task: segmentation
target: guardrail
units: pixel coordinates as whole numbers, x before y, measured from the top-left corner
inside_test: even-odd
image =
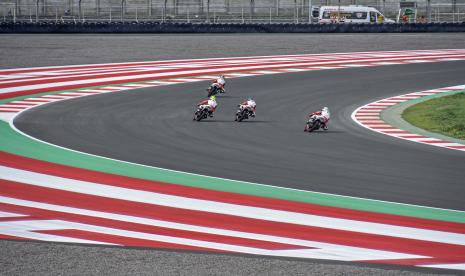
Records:
[[[45,21],[56,22],[60,21],[65,22],[112,22],[117,21],[126,22],[137,21],[183,22],[190,23],[309,23],[317,19],[312,17],[311,7],[307,1],[295,1],[295,5],[257,5],[211,5],[207,6],[201,5],[144,5],[130,4],[122,0],[120,5],[103,5],[99,6],[95,4],[76,2],[80,5],[44,5],[42,1],[37,1],[37,5],[21,5],[13,3],[0,3],[0,21],[25,22],[34,22]],[[465,21],[465,4],[440,4],[421,5],[417,7],[417,16],[430,22],[460,22]],[[386,4],[384,0],[377,0],[371,5],[383,13],[387,18],[396,19],[399,11],[399,4]],[[313,0],[315,6],[317,1]]]
[[[79,22],[75,23],[69,22],[15,22],[0,22],[0,33],[394,33],[417,32],[465,32],[465,23],[433,23],[395,24],[291,24],[287,23],[277,24],[266,24],[256,23],[236,24],[232,23],[222,24],[169,23],[151,22]]]

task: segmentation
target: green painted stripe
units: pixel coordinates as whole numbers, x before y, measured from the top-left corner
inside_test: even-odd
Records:
[[[66,150],[31,139],[16,132],[6,122],[0,122],[0,150],[11,153],[45,161],[63,164],[69,166],[131,177],[177,184],[208,189],[281,199],[351,209],[423,218],[456,222],[465,223],[465,212],[437,209],[433,208],[378,201],[305,191],[263,185],[251,183],[190,174],[123,162]]]
[[[458,139],[441,134],[428,131],[415,126],[406,121],[402,116],[402,113],[409,107],[422,102],[441,97],[452,95],[459,93],[464,93],[465,90],[451,90],[451,91],[434,94],[413,99],[406,101],[390,106],[382,111],[380,115],[382,120],[391,125],[400,129],[425,136],[427,137],[431,137],[460,144],[465,144],[465,140]]]

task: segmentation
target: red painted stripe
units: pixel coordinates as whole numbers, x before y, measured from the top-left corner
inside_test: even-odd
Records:
[[[420,142],[430,144],[439,144],[448,143],[452,143],[451,141],[441,140],[418,140],[418,142]]]
[[[241,61],[252,59],[267,58],[265,57],[240,57],[238,58],[232,57],[228,58],[223,58],[201,59],[188,59],[180,60],[158,61],[143,62],[123,63],[98,64],[80,65],[70,65],[66,66],[44,67],[31,68],[17,69],[12,69],[0,70],[0,73],[5,74],[21,74],[35,72],[40,72],[69,70],[90,69],[94,70],[101,69],[109,69],[114,68],[142,66],[144,67],[151,66],[173,65],[183,63],[188,63],[207,62],[235,60]],[[295,57],[302,57],[309,56],[311,55],[301,55]],[[273,57],[281,57],[279,56],[270,56]]]
[[[396,129],[395,127],[389,126],[369,126],[370,128],[375,129]]]
[[[380,122],[376,121],[363,121],[363,124],[366,125],[382,125],[387,124],[383,121],[378,121]]]
[[[36,89],[32,90],[28,93],[22,91],[0,94],[0,98],[6,98],[18,96],[25,95],[33,93],[38,93],[64,89],[65,86],[69,89],[78,88],[89,86],[89,84],[84,85],[73,85],[69,86],[65,85],[58,87],[46,89]],[[295,67],[295,62],[306,62],[304,61],[291,61],[282,63],[276,63],[272,62],[267,64],[277,65],[270,68],[262,68],[267,70],[278,69],[282,69],[286,67],[290,68]],[[219,71],[209,72],[209,74],[235,72],[234,66],[239,67],[244,65],[242,64],[239,65],[228,65],[227,70],[223,67],[216,66],[210,67]],[[114,84],[123,82],[121,81],[113,81],[111,82],[104,82],[94,83],[91,85],[95,86],[107,84]],[[140,72],[130,72],[132,73],[116,73],[114,76],[118,76],[118,74],[121,76],[136,75],[140,75]],[[128,80],[124,80],[127,82],[132,81],[130,82],[142,81],[157,78],[139,78],[141,77]],[[356,63],[360,63],[360,59],[356,60],[343,60],[345,64]],[[171,77],[193,76],[202,74],[194,74],[181,74]],[[267,63],[262,62],[260,63],[250,63],[246,66],[263,65]],[[175,69],[171,72],[181,72],[187,69],[185,68],[181,69]],[[44,83],[49,83],[48,80],[40,80]],[[144,73],[149,73],[152,71],[145,71]],[[90,76],[93,77],[99,78],[99,76]],[[323,61],[321,65],[326,65]],[[253,70],[260,70],[260,68],[257,68]],[[111,74],[105,77],[113,76]],[[81,77],[77,79],[83,79]]]
[[[199,70],[199,67],[192,66],[194,67],[172,68],[160,68],[144,71],[133,71],[117,72],[109,74],[108,72],[92,74],[88,76],[69,76],[49,78],[44,78],[32,80],[28,80],[12,83],[0,83],[0,88],[18,87],[19,86],[42,84],[51,83],[73,81],[86,79],[86,80],[102,78],[106,78],[126,76],[133,76],[149,74],[174,73],[179,72],[181,73],[187,70]],[[260,65],[261,66],[265,66],[274,65],[274,67],[263,69],[269,69],[285,67],[291,67],[297,63],[307,63],[311,64],[316,62],[309,62],[304,60],[300,61],[276,61],[264,62],[266,61],[243,64],[226,64],[210,66],[207,69],[214,69],[220,71],[224,71],[227,76],[227,72],[231,73],[238,70],[235,68],[240,68],[246,66],[254,66],[259,67],[253,70],[260,70]],[[260,75],[262,74],[247,72],[244,73],[255,75]],[[331,62],[338,62],[338,60],[331,60]],[[318,63],[326,63],[327,61]],[[347,63],[347,60],[343,61]]]
[[[161,248],[168,249],[189,250],[202,251],[227,252],[213,249],[198,247],[191,246],[179,244],[162,242],[140,239],[124,237],[112,235],[76,230],[48,230],[46,231],[35,231],[41,233],[61,236],[66,237],[78,238],[93,241],[102,242],[125,245],[123,246],[142,247]]]
[[[36,103],[28,103],[30,102],[25,103],[21,101],[17,101],[16,103],[11,102],[0,105],[0,107],[10,106],[15,105],[30,106],[33,106],[38,104]]]
[[[284,200],[232,193],[196,188],[173,184],[145,180],[80,169],[18,156],[0,152],[0,164],[16,168],[48,174],[66,178],[74,179],[120,187],[145,191],[223,202],[227,203],[259,207],[333,217],[355,220],[383,223],[443,231],[449,231],[461,233],[465,233],[465,224],[392,215],[353,210],[313,204],[289,201]]]
[[[223,216],[223,218],[207,217],[203,216],[201,212],[193,212],[188,216],[182,213],[172,212],[167,214],[161,213],[162,209],[155,212],[148,212],[144,209],[131,209],[131,211],[138,211],[146,212],[150,214],[149,218],[155,216],[165,215],[175,222],[184,223],[188,220],[194,222],[198,218],[198,223],[190,223],[196,225],[201,225],[215,228],[270,235],[281,237],[287,237],[311,241],[324,242],[334,244],[381,250],[426,256],[436,259],[440,262],[452,258],[465,260],[465,246],[454,245],[376,235],[314,227],[309,227],[291,224],[270,222],[262,220],[247,219],[231,216]],[[157,234],[160,230],[164,234],[175,236],[178,230],[166,229],[150,226],[85,216],[43,210],[35,208],[22,207],[8,204],[0,204],[0,208],[10,211],[28,213],[40,216],[44,219],[57,219],[125,230]],[[99,205],[106,208],[119,208],[116,206],[107,206],[103,203],[95,202],[94,205]],[[216,240],[225,244],[230,237],[221,236],[226,238],[226,240]],[[85,200],[81,202],[87,204],[92,201]],[[127,202],[119,201],[118,204],[124,204]],[[124,207],[128,209],[134,206],[126,206]],[[215,215],[213,214],[203,213],[205,215]],[[139,214],[143,217],[148,217],[143,214]],[[118,240],[114,241],[118,243],[122,243]]]
[[[311,249],[310,247],[306,247],[293,245],[288,245],[279,243],[232,237],[228,236],[216,235],[172,229],[167,228],[151,227],[150,231],[144,231],[144,233],[166,236],[170,237],[183,238],[203,241],[220,243],[239,246],[243,246],[263,249],[272,250],[284,250],[307,249]],[[131,238],[120,236],[115,236],[113,243],[122,244],[126,246],[135,246],[132,244],[128,244],[126,240]],[[159,246],[157,244],[153,245],[137,245],[140,246],[146,246],[162,248],[178,248],[174,245],[184,246],[182,245],[169,243],[167,247]],[[35,232],[48,233],[56,233],[58,230],[50,230],[46,231],[37,231]],[[159,243],[165,244],[165,242],[157,242],[149,240],[141,239],[141,241]],[[103,235],[98,233],[84,231],[90,234]],[[108,241],[97,239],[91,239],[91,240],[108,242]],[[73,235],[66,235],[69,237],[80,237]],[[124,229],[122,230],[135,231],[137,229],[128,230],[130,229]],[[62,231],[74,231],[72,230],[59,230]],[[205,250],[208,248],[202,248]]]
[[[396,131],[398,130],[389,130],[385,131],[381,131],[384,133],[391,134],[407,134],[411,132],[409,132],[400,130]]]
[[[20,101],[33,104],[43,103],[47,103],[52,101],[50,100],[46,100],[42,98],[28,98]]]
[[[260,228],[261,220],[249,219],[232,216],[174,208],[94,196],[39,187],[1,180],[0,183],[10,191],[0,192],[4,196],[45,203],[84,209],[166,221],[224,229],[233,228],[241,224],[249,225],[245,227],[254,231]],[[25,207],[17,208],[13,205],[0,203],[1,209],[14,210],[29,214],[41,219],[58,219],[126,230],[161,235],[224,243],[235,245],[277,250],[308,249],[308,247],[242,238],[167,228],[93,217],[56,212]],[[263,223],[278,229],[281,223],[263,222]],[[10,190],[15,188],[17,191]]]
[[[58,66],[50,68],[41,67],[37,68],[11,69],[7,70],[0,70],[0,73],[5,74],[19,74],[35,72],[50,72],[68,70],[76,71],[80,69],[94,70],[103,69],[112,69],[125,68],[139,66],[144,67],[166,65],[174,65],[182,63],[214,62],[227,61],[244,61],[252,59],[262,59],[279,58],[283,56],[263,56],[259,57],[220,58],[210,59],[182,60],[163,61],[140,62],[117,64],[106,64],[67,66]],[[402,58],[428,59],[435,60],[439,57],[459,57],[464,56],[459,52],[450,51],[434,54],[426,54],[415,51],[400,51],[396,52],[376,52],[376,54],[380,54],[389,55],[384,57],[375,57],[368,55],[363,56],[362,52],[339,54],[340,53],[330,54],[313,54],[289,56],[286,57],[295,60],[322,60],[335,59],[335,58],[343,60],[352,59],[360,60],[377,58],[381,61],[385,60],[389,61],[393,59]]]
[[[381,104],[370,104],[367,106],[372,107],[382,108],[386,108],[391,105]]]
[[[8,235],[0,234],[0,239],[11,240],[22,240],[26,241],[27,240],[32,240],[30,239],[21,237],[13,236]]]
[[[448,146],[448,148],[461,149],[465,149],[465,145],[461,146]]]

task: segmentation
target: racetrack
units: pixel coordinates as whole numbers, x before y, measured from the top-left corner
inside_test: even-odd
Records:
[[[17,124],[31,133],[46,136],[37,128],[47,127],[50,132],[45,135],[53,142],[107,155],[116,154],[126,160],[136,160],[160,166],[182,169],[175,161],[183,159],[187,161],[210,146],[224,154],[212,154],[223,163],[208,162],[186,168],[197,172],[276,185],[289,185],[310,190],[330,191],[340,188],[336,193],[364,195],[370,198],[387,198],[397,201],[463,209],[459,196],[464,190],[458,185],[464,174],[453,170],[463,164],[463,153],[398,140],[363,129],[351,121],[350,114],[356,107],[379,98],[413,91],[463,83],[463,62],[446,62],[439,64],[420,64],[361,69],[347,69],[274,75],[230,80],[228,84],[229,94],[221,100],[218,112],[213,121],[196,124],[191,120],[194,103],[203,95],[206,82],[174,85],[140,90],[133,94],[122,92],[76,99],[41,107],[23,114],[29,117],[33,113],[47,122],[35,118],[27,124],[23,124],[24,117],[18,119]],[[2,269],[9,274],[50,274],[50,270],[56,273],[109,274],[187,274],[191,275],[222,274],[244,275],[267,274],[305,275],[310,273],[331,275],[390,274],[414,274],[409,267],[371,265],[311,260],[307,261],[236,255],[197,254],[156,250],[138,250],[109,247],[62,245],[58,244],[2,241]],[[12,36],[8,43],[33,40],[39,46],[27,50],[10,47],[3,52],[2,66],[14,67],[153,59],[209,57],[212,49],[198,47],[192,52],[179,52],[182,48],[214,41],[216,36],[169,37],[159,36],[131,36],[130,41],[123,36]],[[249,48],[255,36],[226,36],[229,48],[215,47],[215,56],[251,55],[280,53],[327,52],[368,50],[452,48],[458,46],[464,37],[458,34],[416,35],[333,36],[317,36],[316,41],[332,42],[327,44],[309,44],[313,36],[257,36],[263,47]],[[302,131],[306,113],[323,105],[329,105],[333,112],[331,131],[327,133],[306,134]],[[253,95],[259,103],[257,122],[246,122],[237,125],[232,120],[236,104],[247,95]],[[299,159],[286,158],[277,160],[282,175],[273,172],[277,167],[268,167],[271,148],[281,155],[285,148],[291,150]],[[260,150],[255,156],[251,156],[241,170],[236,169],[241,165],[228,159],[246,155],[248,149]],[[333,170],[301,164],[296,169],[297,175],[291,165],[301,161],[316,163],[317,156]],[[446,271],[415,268],[422,276],[426,273],[449,273]],[[104,149],[112,142],[128,144],[127,148]],[[160,145],[155,143],[159,137],[169,137],[177,140]],[[422,186],[416,178],[423,180],[425,188],[406,192],[402,189]],[[265,171],[264,182],[257,176],[255,167]],[[109,135],[103,123],[109,121],[114,126]],[[281,107],[277,99],[283,99],[282,92],[290,95]],[[287,112],[288,116],[274,117],[274,110]],[[306,178],[296,177],[301,173],[306,174],[313,171],[318,172]],[[418,164],[403,162],[412,172],[399,165],[405,159]],[[83,139],[81,131],[98,140]],[[70,141],[57,140],[66,132]],[[356,75],[365,82],[350,81]],[[382,180],[380,186],[367,180]],[[251,136],[237,130],[247,130],[255,135]],[[263,89],[256,90],[257,80],[265,80],[258,83]],[[295,104],[295,109],[289,111],[284,108]],[[366,146],[370,146],[370,151],[358,151]],[[220,170],[216,167],[230,166],[228,170]],[[148,44],[146,40],[157,41],[156,45]],[[363,183],[364,190],[353,188]],[[101,116],[100,120],[90,119],[95,115]],[[89,42],[101,41],[98,47]],[[115,51],[103,50],[111,45]],[[322,80],[327,77],[335,79],[330,82]],[[267,175],[272,172],[278,177],[272,178]],[[58,54],[46,49],[59,49]],[[358,171],[343,170],[347,166]],[[438,186],[444,182],[448,190]],[[66,127],[61,121],[74,124]],[[172,151],[166,149],[166,145],[173,146]],[[53,112],[61,117],[50,117]],[[356,176],[359,171],[367,174]],[[206,136],[204,130],[212,131]],[[143,140],[140,135],[149,135]],[[136,50],[127,51],[129,46]],[[262,132],[274,135],[265,136]],[[138,99],[142,94],[144,101]]]
[[[445,62],[439,63],[318,71],[234,79],[228,81],[227,94],[218,97],[219,106],[215,118],[196,123],[191,120],[194,104],[205,95],[206,82],[148,88],[137,91],[87,97],[51,104],[22,113],[15,121],[15,125],[21,130],[42,140],[76,150],[136,163],[200,174],[306,190],[451,209],[463,210],[465,189],[462,182],[465,177],[463,153],[401,141],[365,130],[354,123],[349,116],[356,107],[384,97],[436,87],[461,84],[465,73],[465,62]],[[333,112],[329,131],[307,134],[302,131],[308,112],[328,105]],[[257,119],[238,123],[233,121],[236,105],[248,96],[253,96],[259,105]]]

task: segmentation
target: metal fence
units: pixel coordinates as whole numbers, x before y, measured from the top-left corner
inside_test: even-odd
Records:
[[[263,6],[253,5],[244,6],[224,5],[220,6],[216,5],[203,6],[197,5],[141,5],[129,4],[122,0],[120,5],[114,5],[98,6],[94,4],[86,4],[70,6],[62,5],[41,5],[38,0],[36,5],[20,5],[0,3],[0,21],[27,22],[49,21],[62,22],[93,22],[138,21],[178,22],[201,23],[315,23],[315,19],[312,20],[311,5],[309,8],[308,2],[303,1],[298,5]],[[416,17],[410,22],[415,22],[421,18],[420,22],[465,22],[465,4],[459,4],[455,2],[448,4],[425,4],[417,7]],[[388,18],[396,20],[398,16],[399,5],[389,4],[382,0],[375,0],[370,6],[377,8]]]

